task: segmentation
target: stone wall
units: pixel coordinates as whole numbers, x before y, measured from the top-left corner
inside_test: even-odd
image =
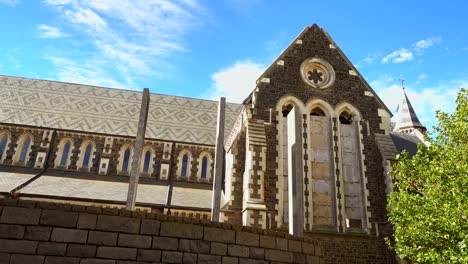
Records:
[[[294,237],[283,233],[221,223],[216,224],[208,221],[149,213],[144,211],[133,212],[121,209],[53,203],[5,198],[0,198],[0,263],[23,264],[51,264],[55,263],[68,264],[106,264],[161,263],[326,263],[322,258],[324,250],[315,239]]]

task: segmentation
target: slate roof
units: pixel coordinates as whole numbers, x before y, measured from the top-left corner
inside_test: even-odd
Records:
[[[142,92],[52,81],[16,77],[0,75],[0,123],[23,125],[123,136],[135,136],[136,132],[142,96]],[[215,145],[218,101],[214,101],[172,96],[151,93],[150,100],[146,138],[192,143],[211,145]],[[226,139],[243,105],[231,103],[226,103]]]
[[[392,160],[396,160],[396,155],[400,153],[404,150],[408,152],[411,157],[417,152],[417,146],[424,143],[419,137],[413,134],[407,133],[396,132],[392,132],[386,135],[382,134],[375,134],[376,143],[384,159]]]
[[[397,121],[396,121],[394,130],[397,131],[407,128],[420,128],[424,130],[426,130],[426,129],[419,120],[407,96],[404,87],[403,90],[403,98],[402,102],[398,105],[397,116]]]

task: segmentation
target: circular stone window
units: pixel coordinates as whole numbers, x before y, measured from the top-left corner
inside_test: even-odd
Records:
[[[306,60],[302,63],[300,68],[302,79],[308,84],[315,88],[319,88],[323,89],[328,87],[334,83],[335,79],[335,74],[334,70],[330,64],[326,61],[322,59],[318,58],[311,58]]]

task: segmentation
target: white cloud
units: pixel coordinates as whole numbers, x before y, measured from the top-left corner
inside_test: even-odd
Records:
[[[427,79],[428,77],[428,75],[424,73],[420,74],[416,77],[419,79]]]
[[[400,63],[405,61],[409,61],[413,59],[413,53],[406,49],[402,48],[398,50],[397,50],[386,56],[382,59],[383,64],[384,63],[388,63],[390,59],[392,63]]]
[[[46,24],[42,24],[38,26],[38,30],[40,31],[39,36],[39,38],[59,38],[68,36],[66,33],[62,32],[59,28],[51,26],[45,25]]]
[[[8,5],[12,6],[16,5],[20,3],[20,0],[0,0],[0,4]]]
[[[163,65],[167,65],[168,57],[174,52],[185,51],[184,42],[184,37],[187,32],[202,23],[203,8],[199,5],[197,0],[120,0],[117,5],[114,1],[100,0],[46,0],[47,4],[57,9],[77,33],[86,35],[83,45],[91,44],[93,48],[91,55],[92,59],[108,62],[104,64],[111,68],[126,79],[153,77],[165,69]],[[88,52],[85,56],[91,56]],[[77,60],[74,64],[80,64]]]
[[[441,38],[439,37],[434,37],[436,38],[432,38],[424,39],[419,41],[414,44],[416,52],[417,51],[421,51],[425,49],[429,48],[434,45],[440,42],[441,40]]]
[[[248,60],[246,61],[238,61],[233,65],[220,70],[212,75],[213,86],[210,97],[217,100],[220,96],[224,96],[228,102],[235,102],[240,103],[255,89],[256,81],[265,70],[265,66]]]

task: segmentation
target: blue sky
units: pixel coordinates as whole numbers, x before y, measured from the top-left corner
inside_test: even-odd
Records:
[[[229,101],[240,102],[253,89],[256,78],[306,26],[316,23],[327,31],[393,112],[401,98],[400,76],[406,80],[407,92],[422,122],[429,127],[435,124],[434,111],[438,108],[449,112],[453,109],[456,92],[459,87],[468,87],[468,33],[467,26],[468,2],[461,0],[447,2],[435,1],[338,1],[194,0],[121,0],[117,1],[93,0],[0,0],[0,29],[2,33],[0,44],[0,74],[80,83],[137,90],[147,87],[153,92],[201,98],[216,98],[223,94]]]

